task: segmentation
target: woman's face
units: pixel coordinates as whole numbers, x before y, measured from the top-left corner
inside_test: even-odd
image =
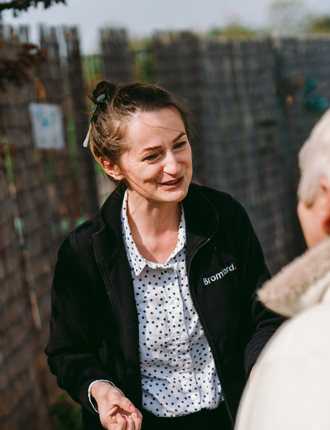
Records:
[[[192,157],[190,145],[182,118],[176,109],[169,107],[154,111],[138,113],[135,118],[131,119],[128,123],[126,131],[126,139],[129,149],[121,155],[118,165],[113,165],[111,172],[106,170],[108,174],[118,180],[125,179],[128,184],[129,194],[134,198],[146,200],[155,204],[180,202],[186,196],[192,176]]]

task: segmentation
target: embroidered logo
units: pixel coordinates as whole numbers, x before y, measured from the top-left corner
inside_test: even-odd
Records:
[[[217,280],[221,279],[225,276],[230,272],[235,271],[237,268],[233,263],[228,266],[224,268],[219,272],[214,275],[211,276],[206,278],[205,276],[203,279],[204,285],[208,285],[211,283],[216,281]]]

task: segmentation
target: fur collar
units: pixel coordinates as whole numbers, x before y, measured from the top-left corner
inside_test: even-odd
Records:
[[[307,308],[323,300],[328,290],[330,295],[330,239],[328,239],[310,249],[287,265],[275,276],[263,285],[258,294],[259,299],[266,307],[279,314],[290,317]]]

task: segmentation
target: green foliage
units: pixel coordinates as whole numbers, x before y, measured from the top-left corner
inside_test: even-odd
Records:
[[[0,168],[4,170],[6,173],[7,179],[9,183],[13,183],[14,181],[14,177],[12,161],[12,156],[14,156],[16,151],[16,148],[8,144],[8,141],[6,136],[1,136],[0,141]]]
[[[327,99],[322,95],[319,89],[319,83],[317,79],[313,77],[308,77],[305,82],[303,90],[303,104],[306,109],[311,112],[324,112],[329,106]]]
[[[72,117],[69,117],[67,121],[67,128],[68,146],[70,154],[71,159],[71,163],[74,174],[77,177],[79,174],[79,167],[77,150],[76,133],[74,122]]]
[[[101,56],[97,54],[93,55],[87,55],[83,56],[82,61],[83,72],[85,81],[88,85],[90,91],[97,86],[95,85],[103,79],[103,72],[102,65]]]
[[[232,23],[224,28],[222,28],[216,27],[212,28],[207,32],[207,36],[212,37],[224,36],[229,37],[253,37],[260,33],[256,30],[253,30],[236,23]]]
[[[81,410],[80,406],[72,402],[69,398],[65,393],[59,393],[57,400],[50,409],[49,413],[53,430],[83,430]]]
[[[313,18],[308,26],[307,31],[310,33],[330,33],[330,16],[325,16],[323,17]]]
[[[139,81],[147,83],[154,83],[155,81],[154,59],[153,44],[152,39],[145,39],[143,40],[136,40],[131,43],[132,64],[133,76],[133,80]]]

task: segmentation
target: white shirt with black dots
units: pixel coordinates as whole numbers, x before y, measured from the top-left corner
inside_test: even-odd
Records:
[[[127,191],[123,203],[121,215],[123,238],[132,274],[139,324],[139,343],[143,398],[143,406],[146,410],[159,417],[169,417],[180,416],[196,412],[204,408],[215,409],[223,399],[220,384],[211,350],[191,298],[188,282],[185,260],[186,231],[184,213],[182,208],[177,245],[165,264],[151,262],[142,257],[133,240],[127,218]]]

